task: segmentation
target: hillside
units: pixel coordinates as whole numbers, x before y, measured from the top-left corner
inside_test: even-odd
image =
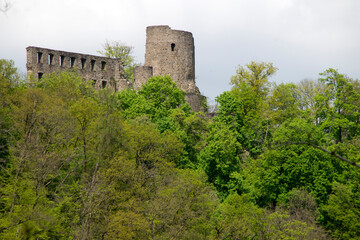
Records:
[[[216,116],[209,119],[205,113],[192,111],[185,99],[185,93],[167,76],[153,76],[137,91],[130,89],[115,93],[109,88],[95,90],[89,82],[84,80],[74,72],[66,71],[45,75],[38,81],[25,82],[19,77],[13,61],[0,59],[0,239],[359,239],[360,233],[360,154],[360,82],[330,68],[321,73],[318,80],[305,80],[297,84],[272,84],[269,79],[278,69],[270,63],[254,62],[239,68],[231,79],[232,89],[217,96]]]

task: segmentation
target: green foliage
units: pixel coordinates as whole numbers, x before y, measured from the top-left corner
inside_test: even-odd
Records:
[[[43,89],[48,92],[63,99],[64,101],[69,102],[75,101],[84,96],[90,97],[94,97],[95,93],[95,89],[92,86],[90,82],[85,80],[79,76],[76,71],[70,71],[65,71],[57,72],[49,74],[45,77],[44,77],[37,83],[37,87]]]
[[[246,69],[241,67],[232,79],[233,89],[217,97],[219,108],[216,116],[210,120],[203,112],[193,113],[185,100],[185,95],[168,76],[152,77],[139,91],[129,90],[116,93],[106,90],[97,90],[73,72],[60,72],[44,76],[39,82],[26,85],[20,85],[18,75],[12,61],[0,61],[1,76],[0,103],[0,239],[332,239],[357,239],[360,233],[359,186],[360,178],[359,169],[349,164],[360,161],[359,121],[360,81],[350,79],[332,69],[325,71],[318,82],[305,82],[298,84],[270,84],[268,79],[277,70],[270,64],[251,62]]]
[[[329,69],[319,75],[324,76],[319,80],[325,83],[327,87],[324,94],[320,94],[316,96],[316,102],[319,109],[317,116],[320,124],[325,133],[329,134],[329,137],[334,138],[337,143],[341,143],[345,140],[349,140],[358,135],[359,133],[359,126],[360,106],[358,105],[360,98],[360,93],[356,89],[352,80],[339,73],[333,69]]]
[[[358,186],[352,190],[351,187],[334,181],[333,192],[329,197],[328,203],[321,208],[324,217],[322,221],[324,221],[325,227],[333,232],[334,237],[341,239],[357,239],[360,234],[360,220],[359,199],[359,195]]]
[[[176,163],[176,166],[180,168],[189,168],[196,169],[199,165],[198,161],[198,157],[199,153],[205,145],[206,137],[207,137],[209,121],[206,117],[202,112],[196,112],[198,113],[187,115],[183,110],[179,109],[174,109],[171,114],[166,120],[168,124],[166,126],[162,125],[159,126],[165,128],[161,131],[171,131],[184,143],[184,147],[182,157],[179,162]]]
[[[168,116],[170,109],[178,108],[183,105],[185,105],[185,92],[181,90],[177,87],[175,82],[173,82],[169,76],[156,76],[150,78],[142,87],[139,91],[139,95],[144,97],[146,101],[150,103],[151,108],[150,109],[150,114],[153,118],[158,119],[163,117]]]
[[[123,111],[126,118],[133,118],[137,116],[146,115],[150,117],[153,122],[159,121],[164,118],[170,116],[172,109],[182,108],[188,112],[188,105],[185,101],[185,93],[177,87],[175,82],[173,82],[169,76],[156,76],[149,79],[148,80],[137,93],[135,90],[126,90],[118,93],[118,108]]]
[[[117,41],[111,42],[106,41],[106,42],[103,46],[103,50],[97,52],[106,57],[119,59],[123,65],[124,69],[125,78],[130,81],[132,82],[133,80],[133,74],[135,67],[139,65],[140,64],[135,63],[133,53],[133,47],[129,46]]]
[[[260,187],[260,190],[253,193],[260,205],[264,206],[270,203],[276,206],[278,200],[282,198],[282,195],[286,194],[294,188],[303,188],[310,192],[315,196],[318,203],[325,203],[331,190],[332,182],[347,169],[347,165],[335,159],[328,154],[320,150],[304,144],[297,145],[292,143],[308,143],[310,133],[316,139],[316,132],[313,125],[301,119],[295,119],[280,127],[274,135],[274,139],[280,146],[276,149],[267,151],[263,154],[261,159],[255,161],[259,161],[262,167],[258,168],[256,173],[259,183],[248,183],[257,185],[256,189]]]
[[[258,96],[262,97],[266,96],[266,92],[268,91],[269,86],[268,77],[272,75],[278,70],[274,67],[272,63],[266,63],[262,62],[258,63],[253,61],[246,65],[246,68],[239,66],[237,70],[235,75],[231,78],[231,82],[234,86],[234,90],[235,88],[241,89],[245,87],[248,87],[255,91]]]
[[[13,60],[0,59],[0,89],[1,89],[0,93],[3,93],[3,91],[9,88],[13,88],[19,85],[20,81],[20,76]]]
[[[11,133],[10,129],[11,123],[10,113],[11,95],[16,89],[18,87],[20,87],[20,77],[17,69],[13,60],[0,59],[0,165],[7,163],[7,158],[9,154],[9,148],[8,143],[10,139]]]
[[[137,93],[135,90],[127,90],[117,93],[117,105],[123,116],[128,119],[132,119],[143,116],[150,118],[152,122],[156,124],[158,129],[162,132],[172,132],[185,144],[181,160],[175,162],[179,168],[191,168],[195,169],[198,165],[197,160],[197,155],[203,146],[206,136],[208,121],[203,113],[190,113],[190,107],[185,101],[185,93],[177,87],[170,77],[166,76],[157,76],[149,79]]]
[[[251,202],[250,203],[249,199],[247,195],[232,194],[227,197],[223,203],[219,205],[215,212],[213,216],[212,221],[214,221],[215,227],[214,231],[215,237],[214,239],[261,239],[262,232],[265,230],[264,227],[263,217],[265,214],[265,210],[261,209]]]
[[[238,156],[241,150],[241,145],[237,141],[235,134],[226,125],[219,123],[221,124],[214,124],[211,128],[209,136],[207,140],[208,143],[201,152],[199,158],[202,167],[208,176],[208,181],[214,185],[222,198],[226,197],[229,192],[241,192],[242,188],[240,171],[241,169],[240,160]]]
[[[243,102],[239,99],[231,92],[225,92],[216,98],[216,100],[219,104],[218,114],[215,120],[224,123],[233,129],[239,132],[241,128],[243,125],[243,121],[244,113],[242,110],[242,106]]]
[[[289,119],[294,118],[300,116],[299,101],[299,95],[296,88],[296,85],[292,84],[281,84],[279,85],[275,85],[273,91],[272,89],[272,94],[269,98],[270,117],[275,125],[278,125]]]
[[[226,117],[226,121],[232,121],[232,126],[236,127],[239,142],[250,155],[254,157],[261,153],[263,149],[263,144],[268,140],[269,134],[269,119],[267,97],[270,90],[270,83],[268,78],[272,76],[277,70],[272,63],[256,62],[251,62],[244,67],[240,66],[236,71],[236,75],[231,77],[231,83],[233,87],[230,93],[225,93],[216,99],[220,105],[219,117],[221,121]],[[220,116],[224,114],[225,116]]]
[[[129,211],[124,211],[120,210],[110,217],[108,225],[106,229],[106,233],[103,239],[125,239],[123,240],[132,239],[147,239],[151,232],[149,226],[148,228],[149,223],[147,221],[142,215],[135,212]]]
[[[145,120],[131,122],[128,127],[125,149],[109,162],[102,175],[106,182],[105,189],[106,193],[109,197],[109,208],[113,215],[108,226],[109,232],[105,235],[110,239],[115,236],[122,238],[129,236],[143,237],[148,235],[159,238],[167,238],[176,237],[181,230],[183,236],[192,235],[199,235],[198,228],[204,229],[198,225],[206,222],[211,210],[211,206],[216,203],[207,195],[211,190],[204,182],[202,174],[198,174],[190,170],[176,170],[171,163],[181,156],[182,144],[170,133],[161,134],[152,124]]]
[[[231,77],[231,84],[235,86],[233,86],[232,91],[238,98],[242,103],[242,107],[244,112],[246,116],[253,117],[258,115],[258,110],[262,110],[264,107],[264,101],[267,96],[269,91],[270,85],[268,78],[274,74],[277,70],[272,63],[256,62],[252,62],[247,64],[245,68],[241,66],[236,70],[236,75]]]
[[[295,239],[326,239],[326,234],[316,229],[315,231],[316,224],[309,224],[296,218],[291,214],[283,209],[279,209],[275,211],[270,212],[260,208],[250,201],[249,197],[245,195],[232,194],[227,197],[223,203],[219,205],[214,214],[212,220],[215,225],[214,234],[212,239]]]
[[[310,118],[314,119],[317,111],[315,95],[316,96],[320,94],[324,94],[325,92],[326,85],[322,82],[313,80],[305,79],[300,82],[296,87],[297,95],[299,99],[298,103],[300,106],[300,110],[305,111],[305,115],[310,117]]]

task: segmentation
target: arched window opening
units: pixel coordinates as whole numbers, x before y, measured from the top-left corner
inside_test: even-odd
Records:
[[[171,51],[174,51],[175,49],[175,45],[176,47],[175,43],[172,43],[171,46]]]

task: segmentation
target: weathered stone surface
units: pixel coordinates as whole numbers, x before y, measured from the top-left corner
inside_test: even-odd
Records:
[[[136,67],[134,71],[134,81],[132,85],[136,89],[140,89],[142,85],[152,76],[163,75],[169,75],[186,94],[186,100],[195,112],[202,110],[201,102],[207,99],[201,95],[195,83],[195,62],[194,39],[192,33],[184,31],[173,30],[167,25],[160,26],[149,26],[146,30],[146,45],[145,62],[144,66]],[[83,54],[55,50],[30,46],[27,49],[27,66],[28,78],[32,77],[36,80],[40,79],[45,74],[53,72],[71,69],[76,69],[81,77],[93,82],[94,88],[102,88],[109,86],[118,91],[126,89],[131,84],[127,80],[123,78],[123,67],[119,59],[109,58]]]
[[[116,90],[123,90],[128,86],[128,82],[122,78],[123,68],[119,59],[116,59],[76,53],[55,50],[30,46],[27,49],[27,72],[28,78],[32,77],[36,80],[39,80],[44,74],[71,69],[76,69],[79,75],[85,79],[92,81],[95,88],[103,88],[107,86],[113,87]]]
[[[134,69],[134,80],[133,87],[136,89],[140,89],[143,84],[151,77],[153,76],[153,67],[151,66],[139,66]]]
[[[136,68],[134,74],[134,85],[135,89],[139,89],[144,82],[152,75],[154,76],[161,75],[169,75],[186,94],[186,101],[190,104],[194,111],[202,110],[200,98],[202,98],[195,83],[195,63],[194,40],[192,33],[184,31],[172,30],[168,25],[163,25],[159,26],[148,26],[146,32],[146,41],[145,66],[139,67]]]

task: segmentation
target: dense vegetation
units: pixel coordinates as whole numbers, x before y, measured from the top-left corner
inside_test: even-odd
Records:
[[[0,60],[0,239],[332,239],[360,239],[360,170],[356,164],[360,159],[360,83],[330,68],[322,73],[317,81],[303,81],[298,84],[273,84],[268,79],[278,70],[271,64],[252,62],[244,67],[240,67],[231,79],[232,89],[217,97],[218,107],[216,116],[210,119],[203,113],[194,113],[185,101],[184,94],[168,76],[153,77],[137,92],[131,89],[114,93],[110,89],[96,90],[73,72],[61,72],[48,75],[37,82],[22,83],[12,61]]]

